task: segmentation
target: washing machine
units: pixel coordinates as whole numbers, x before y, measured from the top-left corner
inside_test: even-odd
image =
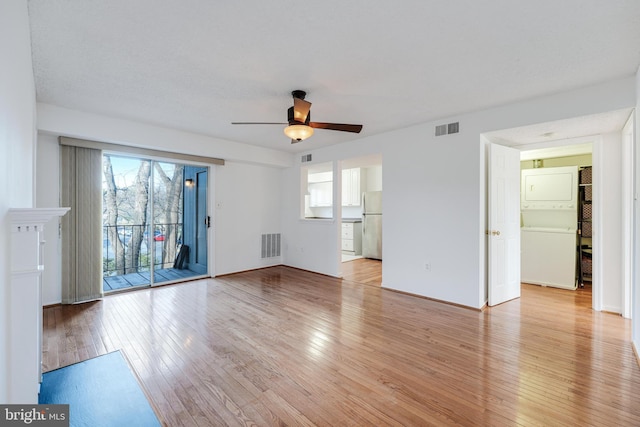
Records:
[[[521,282],[570,289],[576,289],[577,220],[578,194],[578,166],[546,168],[523,170],[521,180],[521,216],[522,220],[521,237]]]
[[[575,228],[560,229],[556,228],[532,227],[521,227],[521,282],[570,289],[576,289],[576,271],[577,233]]]

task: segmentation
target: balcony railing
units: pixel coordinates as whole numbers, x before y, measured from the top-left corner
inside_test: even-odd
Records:
[[[183,223],[173,223],[171,224],[154,224],[154,230],[151,236],[149,232],[151,227],[147,225],[103,225],[103,276],[115,276],[149,271],[152,266],[154,270],[172,267],[176,256],[177,246],[182,243]]]

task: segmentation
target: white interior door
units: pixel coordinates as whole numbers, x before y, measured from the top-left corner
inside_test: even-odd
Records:
[[[495,144],[489,144],[488,185],[489,183],[488,202],[489,209],[488,216],[488,283],[488,305],[492,306],[520,297],[520,217],[519,211],[520,185],[520,151],[515,149]]]

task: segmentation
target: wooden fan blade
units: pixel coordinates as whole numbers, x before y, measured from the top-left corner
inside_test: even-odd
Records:
[[[296,122],[305,123],[311,107],[311,103],[302,99],[294,97],[293,118]]]
[[[360,133],[363,127],[362,125],[348,124],[329,123],[317,122],[311,122],[307,124],[313,128],[326,129],[340,131],[356,133]]]
[[[284,122],[233,122],[230,124],[237,125],[253,125],[257,124],[260,125],[264,124],[271,125],[288,125],[288,123]]]

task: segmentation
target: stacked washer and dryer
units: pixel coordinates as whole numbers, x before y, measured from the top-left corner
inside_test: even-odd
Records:
[[[576,289],[577,228],[579,199],[578,201],[578,166],[544,168],[523,170],[521,178],[521,282],[570,289]]]

